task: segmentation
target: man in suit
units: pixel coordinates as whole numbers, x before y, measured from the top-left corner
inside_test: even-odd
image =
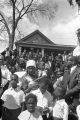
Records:
[[[77,57],[76,58],[76,64],[73,69],[71,67],[72,71],[71,70],[70,75],[68,85],[68,89],[66,95],[66,96],[67,99],[65,99],[69,101],[67,101],[70,105],[70,110],[72,110],[72,112],[76,113],[76,108],[80,103],[80,97],[79,99],[80,93],[80,56],[79,56]]]
[[[3,90],[1,85],[2,83],[2,75],[1,68],[3,60],[4,59],[2,55],[0,53],[0,97],[1,97]],[[1,105],[2,101],[0,99],[0,119],[2,115],[2,106]]]

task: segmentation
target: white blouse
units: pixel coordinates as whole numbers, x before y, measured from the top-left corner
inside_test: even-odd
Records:
[[[62,118],[64,120],[68,120],[68,106],[64,99],[60,99],[62,100],[57,100],[55,103],[55,104],[53,108],[53,117]]]
[[[30,113],[28,110],[24,110],[26,111],[21,112],[19,116],[18,117],[19,120],[43,120],[43,119],[39,111],[37,110],[36,109],[34,113]]]

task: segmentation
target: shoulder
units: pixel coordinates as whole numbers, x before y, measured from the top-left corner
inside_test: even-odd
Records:
[[[28,120],[30,116],[30,113],[26,110],[22,112],[21,112],[19,116],[18,117],[19,120]]]
[[[40,90],[38,89],[34,90],[32,90],[31,93],[36,94],[40,93]]]
[[[19,88],[17,88],[17,91],[19,95],[23,95],[24,93],[24,91]]]
[[[34,117],[38,119],[36,120],[42,120],[42,117],[40,111],[36,108],[35,112],[34,113]]]
[[[6,94],[11,92],[12,88],[7,88],[9,89],[5,90],[3,94]]]
[[[68,105],[64,99],[63,98],[62,103],[64,106],[68,106]]]

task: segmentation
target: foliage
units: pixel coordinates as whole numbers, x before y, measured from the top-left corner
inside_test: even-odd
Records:
[[[40,0],[1,0],[0,3],[0,36],[3,32],[5,34],[6,32],[8,36],[7,36],[9,40],[9,44],[11,48],[10,49],[14,48],[13,47],[14,41],[18,35],[19,38],[21,36],[22,38],[22,34],[19,28],[19,23],[23,18],[25,15],[31,22],[35,22],[35,24],[38,17],[38,15],[40,15],[44,17],[46,17],[50,20],[54,18],[56,10],[57,10],[58,6],[56,4],[54,5],[50,3],[52,2],[40,2]]]
[[[74,1],[72,0],[68,0],[68,1],[70,5],[74,5]],[[78,6],[79,8],[80,6],[80,0],[75,0],[75,1]]]

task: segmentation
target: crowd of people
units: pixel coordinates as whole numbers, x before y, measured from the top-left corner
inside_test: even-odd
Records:
[[[65,50],[63,54],[59,52],[56,56],[52,55],[47,55],[49,54],[45,53],[44,56],[43,58],[40,51],[35,52],[32,48],[32,50],[28,52],[25,50],[19,54],[16,49],[15,51],[10,52],[8,51],[4,54],[0,55],[0,116],[2,120],[80,120],[80,56],[73,56],[73,53],[67,53]]]

